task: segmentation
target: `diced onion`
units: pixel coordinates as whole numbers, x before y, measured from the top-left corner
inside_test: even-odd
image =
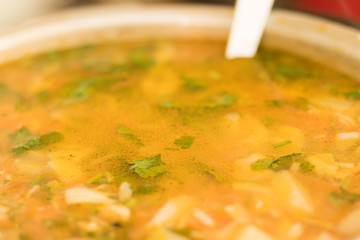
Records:
[[[124,182],[120,185],[119,190],[119,200],[122,202],[124,202],[130,199],[132,195],[132,189],[130,187],[129,183],[125,182]]]
[[[356,139],[359,139],[360,135],[360,133],[358,132],[349,132],[345,133],[338,133],[337,135],[337,139],[340,140]]]
[[[67,204],[74,204],[93,203],[97,203],[108,204],[113,202],[113,200],[107,197],[104,193],[84,187],[80,186],[77,186],[66,190],[65,195],[65,200]]]
[[[204,225],[210,227],[214,226],[215,225],[214,221],[208,214],[201,210],[197,208],[198,209],[195,209],[193,214],[195,218],[199,221]]]

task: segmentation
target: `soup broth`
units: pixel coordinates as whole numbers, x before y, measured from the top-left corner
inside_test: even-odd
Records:
[[[77,239],[154,239],[159,240],[214,239],[244,240],[267,239],[350,239],[360,233],[360,181],[359,168],[360,146],[359,141],[360,85],[350,78],[325,67],[289,54],[263,48],[254,59],[225,60],[223,56],[225,43],[208,41],[164,41],[153,41],[110,43],[97,46],[89,45],[65,51],[54,51],[38,56],[26,58],[0,67],[0,239]]]

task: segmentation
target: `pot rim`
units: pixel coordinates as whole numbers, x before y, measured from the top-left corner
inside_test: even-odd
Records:
[[[230,29],[233,14],[232,7],[227,6],[188,4],[113,4],[111,5],[86,7],[59,12],[51,15],[39,18],[19,26],[9,31],[0,34],[0,64],[15,60],[26,56],[38,54],[54,49],[60,49],[73,47],[86,43],[96,43],[111,40],[130,39],[135,36],[139,38],[149,37],[169,37],[193,39],[209,39],[226,40]],[[288,51],[331,66],[360,80],[360,72],[358,68],[360,61],[360,31],[325,19],[287,10],[274,10],[270,15],[261,44],[264,46]]]

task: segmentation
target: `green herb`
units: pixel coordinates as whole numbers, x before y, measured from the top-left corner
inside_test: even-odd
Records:
[[[344,95],[347,99],[356,100],[360,100],[360,91],[352,91],[344,93]]]
[[[165,173],[165,165],[162,161],[161,158],[161,154],[157,154],[147,158],[141,159],[137,161],[129,163],[133,166],[129,168],[141,177],[144,178],[155,177]]]
[[[275,68],[275,73],[277,77],[290,78],[306,78],[311,77],[313,76],[312,72],[309,71],[305,69],[296,68],[289,66],[284,65],[280,65]]]
[[[45,177],[46,176],[42,175],[33,180],[28,183],[29,187],[32,187],[39,184],[43,183],[45,181]]]
[[[147,185],[143,185],[137,186],[134,190],[134,194],[144,194],[144,195],[153,193],[157,191],[155,187],[151,185],[145,184]]]
[[[300,164],[300,170],[304,172],[312,172],[315,167],[316,166],[307,161],[302,161]]]
[[[19,233],[19,240],[31,240],[31,238],[30,237],[26,235],[21,233],[20,235]]]
[[[50,98],[50,93],[47,91],[41,91],[37,93],[35,97],[36,97],[39,102],[43,103],[47,102]]]
[[[42,219],[42,221],[47,228],[57,228],[66,227],[68,225],[67,221],[59,219]]]
[[[265,102],[268,107],[281,107],[285,106],[285,101],[281,100],[266,100]]]
[[[49,52],[48,51],[47,56],[48,60],[52,61],[55,60],[59,59],[61,56],[61,55],[57,50],[53,50]]]
[[[14,133],[9,136],[12,141],[15,145],[11,150],[16,154],[22,154],[26,152],[26,151],[39,149],[41,147],[56,143],[63,140],[63,137],[61,133],[55,132],[50,133],[39,136],[36,136],[32,134],[31,133],[27,128],[23,127],[22,127]]]
[[[140,57],[132,57],[130,60],[130,67],[134,69],[146,69],[151,67],[155,65],[156,63],[153,59]]]
[[[252,164],[251,165],[251,170],[256,171],[261,170],[265,170],[270,168],[270,166],[273,161],[274,160],[263,159],[261,160],[259,160]]]
[[[340,187],[340,192],[332,192],[326,195],[326,197],[332,204],[336,206],[340,206],[347,203],[353,203],[359,200],[360,200],[360,194],[351,193],[341,188]]]
[[[281,142],[273,145],[273,148],[277,148],[293,143],[289,140],[287,140],[282,142]]]
[[[183,82],[183,88],[187,91],[194,92],[206,89],[207,87],[207,85],[198,80],[198,79],[190,77],[182,76],[181,79]]]
[[[302,97],[298,98],[296,102],[294,104],[295,107],[302,110],[307,111],[310,109],[310,105],[308,99],[304,98],[305,97]]]
[[[176,234],[187,237],[191,237],[191,235],[193,231],[194,230],[188,229],[170,229],[170,231],[174,232]]]
[[[289,169],[294,161],[299,162],[303,160],[302,155],[301,153],[293,153],[293,154],[282,156],[271,160],[267,159],[264,159],[256,161],[255,163],[251,164],[251,170],[257,171],[260,170],[264,170],[269,169],[275,171],[277,171]]]
[[[6,178],[3,182],[4,186],[5,185],[11,182],[11,180],[7,179]]]
[[[194,161],[195,165],[196,168],[200,171],[213,178],[218,182],[223,182],[227,180],[227,178],[214,169],[205,164],[201,162]]]
[[[36,136],[33,135],[27,128],[23,127],[19,128],[21,129],[16,130],[13,134],[9,135],[9,136],[11,140],[14,144],[19,144],[35,138]]]
[[[344,204],[347,200],[345,199],[344,195],[338,192],[331,192],[326,195],[327,200],[335,206],[340,206]]]
[[[126,72],[126,71],[130,69],[124,64],[115,64],[117,65],[113,65],[109,67],[109,68],[105,70],[106,73],[110,73],[113,74]]]
[[[52,133],[45,134],[40,136],[40,140],[42,144],[47,145],[59,142],[63,140],[64,138],[62,134],[58,132],[50,132]]]
[[[64,97],[64,103],[69,104],[77,102],[86,100],[95,90],[102,90],[107,88],[113,84],[119,81],[120,80],[114,79],[106,79],[94,77],[89,77],[91,78],[85,78],[70,82],[58,90],[57,94]]]
[[[170,101],[165,101],[167,102],[164,102],[158,105],[160,108],[169,108],[167,109],[175,108],[175,106],[174,102]]]
[[[11,149],[13,153],[17,154],[18,155],[25,153],[27,151],[31,150],[35,150],[43,146],[42,142],[41,142],[39,137],[34,137],[36,138],[27,141],[22,144],[16,146]]]
[[[226,93],[221,93],[212,97],[205,103],[205,107],[209,108],[213,108],[226,107],[232,104],[236,101],[237,97],[233,95]]]
[[[178,146],[182,149],[186,149],[190,148],[193,143],[194,139],[196,138],[192,136],[184,136],[180,138],[175,140],[174,143],[177,147]]]
[[[132,130],[121,124],[119,124],[118,129],[118,133],[125,137],[127,140],[131,141],[134,145],[139,146],[144,146],[144,145],[138,137],[134,134]]]
[[[109,184],[109,182],[102,174],[98,174],[96,175],[86,182],[88,184]]]

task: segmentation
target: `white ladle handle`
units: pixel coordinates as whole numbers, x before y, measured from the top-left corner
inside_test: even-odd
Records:
[[[241,57],[250,58],[255,55],[263,33],[266,25],[267,20],[271,11],[274,1],[275,0],[237,0],[230,34],[228,41],[226,52],[226,58],[230,59],[235,58]]]

